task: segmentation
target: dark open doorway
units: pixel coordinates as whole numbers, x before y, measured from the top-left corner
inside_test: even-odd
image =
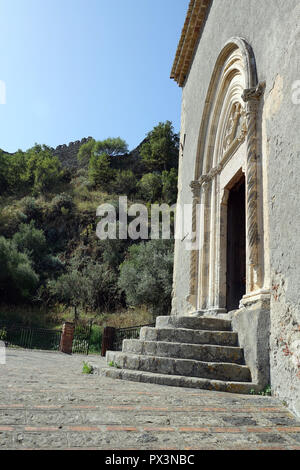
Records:
[[[240,301],[246,292],[246,237],[245,192],[245,178],[243,174],[239,180],[230,190],[228,202],[227,223],[227,306],[226,304],[227,311],[238,309]]]

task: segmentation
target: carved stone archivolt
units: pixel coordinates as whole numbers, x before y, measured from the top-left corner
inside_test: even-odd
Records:
[[[219,183],[223,171],[240,146],[245,143],[245,162],[241,165],[245,167],[246,177],[247,255],[248,276],[247,283],[247,293],[260,287],[262,278],[259,254],[259,225],[257,160],[259,155],[258,120],[259,103],[264,91],[264,83],[257,83],[254,55],[250,47],[243,39],[235,38],[226,44],[218,59],[209,88],[200,131],[197,159],[195,169],[195,177],[190,185],[193,196],[193,234],[198,230],[198,249],[191,252],[190,267],[190,290],[188,299],[197,310],[206,310],[210,308],[224,308],[224,285],[219,284],[226,274],[226,266],[221,262],[224,257],[220,254],[221,244],[217,237],[222,237],[224,217],[221,212],[226,200],[221,198]],[[198,204],[202,207],[200,224],[197,228]]]

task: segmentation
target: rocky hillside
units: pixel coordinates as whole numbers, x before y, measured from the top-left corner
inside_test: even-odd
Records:
[[[89,136],[76,141],[65,144],[60,145],[55,148],[51,147],[50,148],[54,156],[58,157],[61,163],[63,168],[70,170],[71,172],[75,171],[81,167],[81,166],[77,159],[77,155],[81,146],[89,141],[93,139],[93,137]],[[134,170],[135,174],[141,175],[145,172],[145,168],[141,160],[140,153],[140,149],[143,144],[147,141],[146,137],[138,146],[127,154],[114,157],[112,164],[112,168],[121,170],[130,169]],[[11,153],[4,151],[0,149],[0,152],[2,152],[6,155],[15,155],[15,153]]]
[[[88,137],[77,141],[71,142],[67,145],[65,144],[57,146],[56,149],[52,148],[53,155],[58,157],[61,162],[62,166],[71,170],[73,169],[77,169],[79,166],[77,159],[77,155],[79,150],[81,146],[93,138],[92,137]]]

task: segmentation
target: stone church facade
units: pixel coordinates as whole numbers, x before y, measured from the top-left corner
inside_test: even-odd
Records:
[[[177,212],[189,208],[187,223],[178,230],[178,216],[175,251],[172,315],[156,318],[156,327],[141,328],[140,339],[124,340],[122,351],[107,351],[107,363],[115,365],[102,370],[103,375],[120,379],[175,386],[240,393],[258,392],[270,385],[274,395],[286,401],[293,411],[300,415],[300,200],[300,139],[299,134],[300,90],[300,0],[190,0],[171,75],[182,89],[182,101]]]
[[[246,364],[250,367],[253,381],[263,387],[270,383],[274,394],[287,401],[296,412],[300,413],[300,134],[299,82],[300,78],[300,5],[298,0],[279,1],[275,0],[191,0],[174,62],[171,76],[182,89],[181,137],[179,163],[179,206],[192,205],[192,219],[181,240],[176,240],[172,315],[206,316],[232,320],[233,330],[238,332],[240,345],[244,350]]]

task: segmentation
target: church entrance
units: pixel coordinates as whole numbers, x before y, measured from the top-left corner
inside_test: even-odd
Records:
[[[228,312],[239,308],[240,301],[246,292],[246,220],[245,197],[245,177],[243,174],[237,183],[230,189],[228,202],[227,215],[227,252],[226,299],[226,308]]]

